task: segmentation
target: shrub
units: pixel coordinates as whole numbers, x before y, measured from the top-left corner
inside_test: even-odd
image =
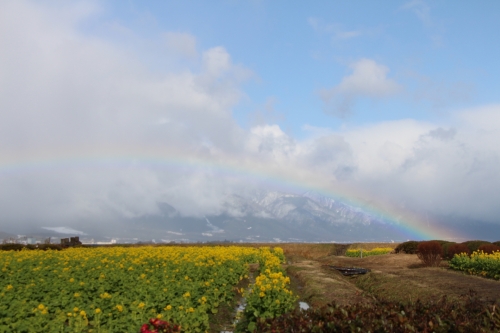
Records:
[[[464,244],[453,244],[448,247],[447,255],[446,253],[445,257],[448,259],[452,259],[456,254],[466,253],[468,256],[470,253],[470,251],[468,247]]]
[[[341,256],[345,255],[346,252],[350,245],[351,244],[334,244],[334,246],[330,255]]]
[[[408,242],[404,242],[398,245],[395,250],[395,253],[399,253],[414,254],[417,252],[417,249],[419,242],[415,241],[406,241]]]
[[[35,245],[31,244],[27,245],[19,244],[3,244],[1,245],[0,246],[0,250],[10,251],[11,250],[19,251],[24,249],[29,250],[61,250],[62,248],[60,245],[56,244],[37,244]]]
[[[442,247],[443,251],[443,258],[448,258],[449,255],[448,252],[449,247],[457,243],[453,242],[440,240],[437,240],[437,242],[439,242]]]
[[[306,311],[296,311],[279,317],[258,322],[256,332],[316,332],[320,333],[335,332],[486,332],[498,332],[500,311],[497,305],[485,305],[475,297],[471,297],[464,302],[457,302],[449,301],[444,298],[439,302],[425,303],[418,301],[408,304],[390,302],[382,300],[375,305],[356,304],[348,306],[343,306],[335,304],[329,305],[319,309],[310,309]]]
[[[22,250],[25,246],[21,244],[16,244],[12,243],[10,244],[4,244],[0,245],[0,249],[3,250],[8,251],[15,250],[13,251],[18,251]]]
[[[478,249],[478,251],[483,251],[483,252],[488,254],[492,254],[493,252],[500,251],[500,247],[493,244],[482,244]]]
[[[491,243],[494,245],[500,246],[500,241],[496,241],[496,242]]]
[[[417,255],[420,260],[427,266],[439,266],[443,254],[443,250],[441,244],[437,241],[425,241],[418,244],[417,251]]]
[[[469,249],[471,253],[475,251],[478,251],[480,246],[486,244],[493,244],[491,243],[486,241],[476,240],[471,240],[473,241],[469,241],[462,243],[462,244],[466,245]]]

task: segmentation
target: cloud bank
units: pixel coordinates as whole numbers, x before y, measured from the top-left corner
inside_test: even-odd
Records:
[[[442,214],[457,214],[496,223],[500,208],[497,203],[500,181],[498,170],[500,157],[500,104],[455,111],[445,123],[432,123],[406,119],[337,130],[305,126],[308,138],[298,140],[273,123],[262,123],[247,129],[240,127],[232,116],[233,109],[245,96],[243,84],[252,78],[252,71],[233,61],[230,53],[222,45],[200,50],[193,35],[182,32],[164,32],[158,35],[158,42],[166,43],[171,54],[164,57],[175,70],[152,71],[135,52],[122,48],[111,39],[85,34],[78,28],[81,22],[99,15],[101,8],[69,4],[57,9],[48,9],[30,2],[17,1],[0,4],[0,153],[0,226],[15,223],[44,226],[93,221],[97,224],[110,222],[118,219],[159,213],[158,203],[167,202],[185,216],[201,216],[228,212],[225,203],[228,197],[265,186],[278,177],[283,182],[350,190],[367,202],[383,201],[417,210]],[[401,89],[399,84],[388,76],[389,68],[369,59],[361,59],[351,65],[352,73],[342,79],[338,85],[321,93],[336,115],[346,115],[359,98],[377,99],[390,97]]]

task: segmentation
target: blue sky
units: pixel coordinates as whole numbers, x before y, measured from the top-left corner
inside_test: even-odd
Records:
[[[475,3],[451,1],[324,1],[302,2],[270,1],[50,1],[44,2],[21,0],[0,2],[0,168],[0,217],[5,221],[38,221],[49,227],[59,227],[68,221],[99,221],[158,214],[158,202],[168,202],[184,215],[244,214],[236,208],[226,211],[232,195],[259,190],[271,183],[296,184],[298,188],[326,191],[391,213],[407,210],[421,214],[454,215],[498,224],[500,176],[497,171],[500,160],[499,40],[498,1]]]
[[[302,125],[307,124],[314,126],[338,128],[379,121],[410,118],[421,120],[440,120],[454,109],[496,102],[498,67],[496,55],[500,53],[497,31],[498,23],[496,18],[500,5],[492,0],[483,4],[415,1],[360,2],[322,1],[294,4],[284,1],[259,1],[175,2],[114,2],[106,4],[99,23],[86,28],[99,35],[110,31],[106,27],[111,22],[116,22],[144,38],[155,39],[166,31],[187,33],[196,38],[196,47],[200,50],[222,45],[230,54],[234,63],[240,64],[253,71],[254,77],[243,87],[247,97],[232,112],[242,127],[251,125],[253,112],[272,108],[274,115],[270,118],[295,136],[303,137]],[[361,59],[369,59],[387,68],[386,77],[395,80],[401,87],[400,92],[384,97],[358,96],[350,109],[350,113],[339,118],[320,98],[320,91],[336,86],[353,71],[349,66]],[[152,69],[162,64],[151,62]]]

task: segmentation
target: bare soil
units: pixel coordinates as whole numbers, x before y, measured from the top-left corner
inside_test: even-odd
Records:
[[[464,300],[473,291],[480,300],[489,303],[500,302],[500,281],[465,274],[448,268],[447,262],[442,262],[441,267],[424,267],[416,255],[402,254],[391,254],[358,258],[330,255],[312,259],[289,253],[287,257],[290,263],[286,268],[288,274],[292,277],[293,287],[302,299],[314,307],[319,307],[332,302],[339,304],[372,303],[382,299],[403,302],[414,302],[418,299],[425,301],[436,301],[445,296],[449,299],[459,301]],[[328,267],[330,265],[346,267],[358,267],[371,269],[370,273],[351,277],[347,277]]]

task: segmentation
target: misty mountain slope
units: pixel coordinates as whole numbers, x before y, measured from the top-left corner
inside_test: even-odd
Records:
[[[235,195],[228,196],[223,206],[225,212],[220,214],[201,217],[189,217],[181,216],[169,203],[158,203],[161,215],[153,215],[130,219],[122,231],[131,232],[142,236],[153,235],[157,238],[170,240],[185,239],[196,241],[228,240],[241,241],[345,241],[356,239],[382,239],[401,238],[400,234],[391,230],[390,226],[385,225],[359,209],[310,192],[300,195],[278,192],[256,192],[249,196]]]

